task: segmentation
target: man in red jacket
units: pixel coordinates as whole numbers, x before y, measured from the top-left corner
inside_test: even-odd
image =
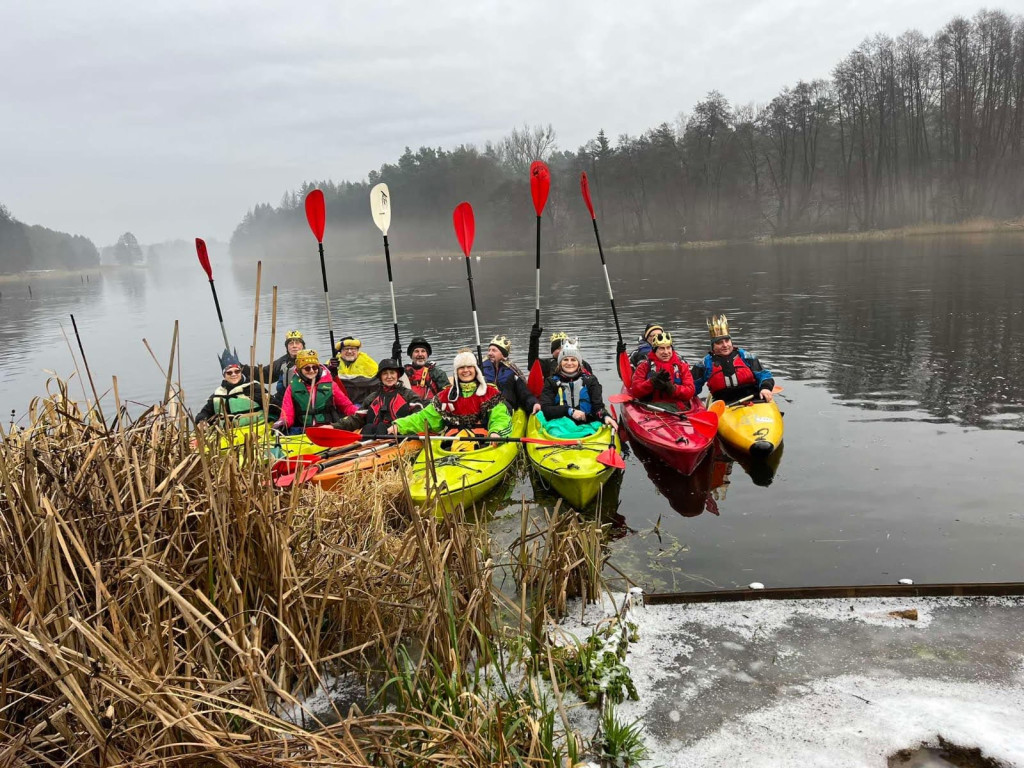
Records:
[[[655,335],[651,343],[653,349],[635,369],[630,388],[631,394],[638,399],[657,402],[667,407],[686,409],[695,394],[694,382],[688,364],[674,351],[672,336],[667,332],[663,331]]]

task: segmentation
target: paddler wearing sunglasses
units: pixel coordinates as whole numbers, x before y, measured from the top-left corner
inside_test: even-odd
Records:
[[[300,434],[309,426],[330,424],[342,417],[355,414],[357,409],[340,386],[332,377],[328,369],[321,364],[316,351],[306,349],[297,353],[295,366],[281,405],[281,415],[274,427],[290,434]]]

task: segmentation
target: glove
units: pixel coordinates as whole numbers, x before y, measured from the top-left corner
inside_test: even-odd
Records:
[[[620,340],[616,346],[616,357],[620,356],[623,352],[624,353],[628,350],[624,341]]]
[[[397,338],[393,344],[392,349],[392,357],[395,361],[399,361],[401,358],[401,348],[399,340]]]
[[[652,379],[652,385],[660,391],[671,391],[672,385],[669,372],[661,370]]]
[[[332,356],[328,362],[327,366],[332,376],[336,376],[339,366],[339,362],[336,356]]]
[[[530,339],[531,343],[538,343],[544,329],[535,323],[531,329],[530,335]]]
[[[286,428],[286,423],[282,420],[277,420],[272,426],[273,429],[277,431],[284,431]]]

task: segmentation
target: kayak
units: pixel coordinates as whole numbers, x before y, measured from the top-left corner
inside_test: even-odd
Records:
[[[698,432],[686,417],[687,413],[704,412],[705,408],[699,399],[693,398],[688,409],[675,413],[666,413],[645,408],[643,403],[635,400],[621,404],[621,409],[626,428],[631,438],[646,448],[671,467],[685,475],[690,475],[710,452],[714,444],[714,436],[708,438]]]
[[[256,441],[265,446],[277,457],[289,457],[302,454],[311,454],[324,452],[326,448],[315,444],[304,435],[282,435],[274,431],[271,426],[265,422],[255,425],[236,427],[220,437],[220,451],[225,451],[234,446],[241,446],[247,439]]]
[[[412,500],[418,504],[423,504],[431,494],[437,493],[441,502],[443,511],[448,512],[459,506],[469,506],[500,484],[519,452],[520,443],[483,444],[480,449],[463,452],[446,450],[447,442],[431,440],[429,450],[424,449],[414,461],[409,478],[409,489]],[[521,437],[525,435],[526,415],[518,409],[513,414],[510,437]],[[428,460],[428,452],[432,460]]]
[[[555,446],[526,444],[526,453],[531,463],[546,483],[553,488],[574,508],[581,509],[587,506],[597,495],[604,484],[615,470],[598,462],[596,457],[611,446],[621,452],[621,445],[617,435],[613,435],[611,427],[603,425],[596,432],[581,439],[581,445]],[[529,418],[526,437],[546,439],[559,439],[546,431],[536,416]]]
[[[312,479],[325,490],[331,490],[347,475],[357,471],[388,466],[405,457],[416,454],[422,447],[422,442],[411,439],[398,442],[391,440],[370,440],[360,443],[358,450],[329,459],[322,464],[322,468]]]
[[[730,450],[744,453],[754,457],[768,457],[781,445],[783,437],[783,423],[782,416],[775,402],[751,401],[726,408],[719,418],[718,434]]]

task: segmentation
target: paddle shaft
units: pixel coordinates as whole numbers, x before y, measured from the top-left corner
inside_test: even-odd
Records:
[[[330,342],[330,355],[333,356],[335,352],[335,339],[331,315],[331,311],[328,288],[323,242],[318,240],[318,247],[322,278],[326,307],[326,317],[328,326]]]
[[[541,215],[537,215],[536,240],[536,277],[535,281],[536,285],[535,322],[536,327],[540,328],[540,297],[541,275]]]
[[[397,360],[398,364],[402,365],[401,353],[400,352],[401,346],[400,344],[396,305],[389,246],[388,236],[384,233],[383,237],[390,293],[396,348],[400,351]]]
[[[209,280],[217,314],[225,346],[225,349],[230,349],[230,344],[227,336],[217,292],[212,276]]]
[[[617,334],[620,344],[624,343],[613,294],[605,258],[603,252],[596,216],[592,222],[607,288]]]
[[[467,272],[475,334],[476,343],[478,355],[478,359],[482,365],[483,359],[477,311],[471,266],[471,260],[468,254],[466,260]],[[456,376],[457,378],[457,371],[455,371]]]

